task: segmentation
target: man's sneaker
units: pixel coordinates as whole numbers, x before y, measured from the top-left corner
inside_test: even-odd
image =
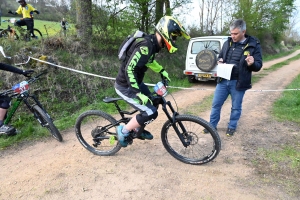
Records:
[[[202,133],[204,134],[208,134],[210,132],[206,129],[203,129]]]
[[[153,135],[148,131],[147,130],[143,130],[143,131],[140,136],[139,139],[146,140],[144,139],[151,140],[153,139]]]
[[[207,129],[203,129],[202,132],[204,134],[209,134],[209,131]],[[217,128],[214,129],[217,130]]]
[[[129,142],[125,141],[125,137],[129,136],[128,135],[127,133],[126,135],[122,133],[123,126],[121,125],[117,127],[118,140],[121,146],[123,147],[127,147],[128,143]]]
[[[16,133],[16,129],[13,127],[12,126],[3,124],[0,128],[0,135],[6,135],[11,136],[15,134]]]
[[[232,129],[228,128],[226,134],[228,136],[233,136],[236,130],[234,129]]]

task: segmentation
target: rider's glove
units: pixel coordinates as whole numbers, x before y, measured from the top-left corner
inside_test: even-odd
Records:
[[[35,70],[25,70],[27,71],[24,70],[22,74],[26,77],[30,77],[31,75],[34,71]]]
[[[167,81],[171,81],[169,77],[167,72],[163,69],[159,72],[167,79],[169,80]]]
[[[10,10],[9,9],[8,13],[11,14],[15,15],[16,13],[17,12],[13,12]]]
[[[39,14],[41,13],[37,10],[36,10],[32,12],[37,12],[35,13]]]
[[[148,101],[152,104],[153,104],[151,100],[145,95],[141,93],[138,93],[137,96],[138,99],[140,104],[142,105],[146,105]]]

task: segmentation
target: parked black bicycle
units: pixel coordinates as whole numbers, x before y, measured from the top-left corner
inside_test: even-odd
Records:
[[[216,158],[220,151],[221,147],[221,141],[217,132],[210,123],[199,117],[191,115],[181,115],[175,110],[170,102],[166,100],[164,96],[167,94],[166,84],[167,85],[166,79],[156,85],[156,92],[153,92],[151,98],[153,105],[157,106],[161,105],[164,112],[168,119],[164,124],[161,130],[161,140],[166,150],[175,158],[185,163],[198,165],[207,163]],[[75,126],[76,135],[80,143],[89,151],[97,155],[104,156],[109,156],[115,154],[121,149],[121,146],[117,140],[117,127],[122,124],[127,124],[131,118],[130,116],[138,111],[136,110],[131,112],[120,109],[119,102],[124,100],[121,98],[112,98],[108,97],[102,100],[105,103],[113,103],[121,117],[120,119],[116,119],[111,115],[100,110],[90,110],[83,113],[78,117]],[[138,138],[144,129],[142,126],[137,134],[133,130],[127,138],[128,143],[132,144],[134,139]],[[207,129],[210,133],[206,134],[201,133],[203,129]]]
[[[35,94],[31,94],[30,91],[30,85],[40,79],[41,76],[47,73],[47,71],[43,71],[34,77],[32,77],[29,79],[16,84],[10,89],[3,91],[0,92],[0,96],[7,96],[13,99],[12,101],[12,105],[9,109],[6,115],[4,120],[4,124],[8,125],[11,121],[18,108],[21,105],[22,101],[33,114],[35,118],[39,122],[41,126],[47,128],[55,139],[61,142],[63,140],[62,136],[55,125],[54,126],[53,120],[50,116],[46,110],[42,105]],[[9,58],[11,57],[6,57],[3,51],[3,49],[0,45],[0,51],[3,55],[4,57]],[[27,63],[30,60],[28,59]]]

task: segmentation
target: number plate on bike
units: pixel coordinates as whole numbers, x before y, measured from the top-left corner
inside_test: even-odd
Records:
[[[163,83],[162,82],[158,82],[154,87],[155,92],[160,96],[166,96],[167,94],[167,90]]]
[[[23,81],[13,86],[12,88],[14,91],[15,92],[19,94],[21,94],[29,90],[29,85],[27,81]]]

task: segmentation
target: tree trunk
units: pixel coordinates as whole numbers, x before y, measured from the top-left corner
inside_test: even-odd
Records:
[[[89,47],[91,43],[92,29],[92,0],[76,0],[76,22],[77,34],[78,36],[81,40],[82,45],[86,46],[84,47]]]
[[[161,18],[162,16],[163,18],[164,1],[165,0],[157,0],[156,3],[155,18],[155,24],[159,23],[158,22]]]

